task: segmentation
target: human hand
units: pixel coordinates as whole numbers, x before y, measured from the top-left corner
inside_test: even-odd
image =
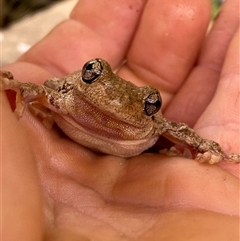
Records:
[[[8,105],[6,98],[2,96],[2,137],[3,209],[3,240],[14,240],[20,237],[24,240],[39,240],[45,235],[46,240],[87,240],[93,238],[97,240],[163,240],[167,237],[171,240],[185,240],[190,236],[198,240],[225,240],[238,235],[239,191],[239,181],[237,177],[239,166],[225,163],[213,167],[182,158],[169,158],[158,154],[138,156],[127,160],[118,157],[99,155],[75,143],[63,136],[58,129],[48,130],[34,117],[26,111],[20,121],[16,120]],[[219,141],[228,152],[239,152],[239,140],[229,138],[239,132],[238,65],[238,34],[237,30],[239,23],[237,8],[237,1],[230,0],[225,3],[224,11],[219,17],[211,33],[205,38],[205,31],[209,22],[210,10],[209,1],[160,1],[154,0],[146,2],[134,0],[130,6],[129,1],[87,1],[81,0],[71,14],[71,19],[59,25],[46,37],[15,63],[4,68],[14,73],[15,78],[24,81],[43,82],[47,77],[64,75],[80,68],[85,61],[97,57],[103,57],[116,69],[126,57],[127,62],[118,70],[118,75],[139,85],[152,84],[160,89],[163,99],[165,116],[173,120],[186,122],[194,127],[201,136]]]

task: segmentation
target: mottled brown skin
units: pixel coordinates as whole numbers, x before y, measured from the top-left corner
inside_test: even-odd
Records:
[[[175,143],[189,146],[196,150],[196,159],[202,162],[207,162],[213,164],[225,159],[236,163],[240,163],[240,155],[234,154],[227,154],[222,151],[220,145],[214,141],[203,139],[184,123],[177,123],[169,121],[163,117],[160,110],[161,106],[161,97],[157,89],[150,86],[138,87],[114,74],[109,64],[102,59],[97,58],[89,61],[84,65],[82,70],[77,71],[63,78],[52,78],[47,80],[43,85],[39,85],[32,83],[22,83],[15,80],[10,72],[4,71],[1,74],[1,88],[6,90],[11,89],[17,91],[16,109],[15,111],[19,117],[22,115],[25,105],[29,104],[38,112],[39,104],[51,110],[51,115],[41,109],[40,112],[42,117],[49,119],[49,124],[53,119],[66,135],[78,143],[92,149],[103,153],[126,157],[138,155],[155,144],[161,134]]]

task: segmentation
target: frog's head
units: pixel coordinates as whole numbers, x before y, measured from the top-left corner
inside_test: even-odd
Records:
[[[157,89],[150,86],[138,87],[132,83],[125,80],[120,77],[113,72],[109,64],[104,59],[96,58],[85,63],[80,73],[76,71],[76,88],[73,88],[72,95],[65,98],[65,105],[68,110],[68,116],[64,117],[64,121],[55,117],[55,120],[65,133],[70,133],[72,139],[84,145],[96,150],[114,155],[127,156],[137,155],[154,144],[158,138],[155,122],[156,118],[161,118],[161,97]]]
[[[108,62],[100,58],[96,58],[89,61],[85,63],[82,69],[82,84],[80,84],[80,88],[84,90],[85,97],[98,106],[104,110],[108,110],[112,115],[117,115],[121,118],[129,120],[133,119],[134,123],[137,123],[136,119],[143,120],[145,115],[147,119],[154,115],[160,110],[162,102],[161,97],[159,91],[155,88],[150,86],[138,87],[132,83],[123,79],[114,73],[111,67]]]

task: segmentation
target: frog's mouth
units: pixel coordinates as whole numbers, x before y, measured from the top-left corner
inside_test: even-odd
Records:
[[[66,107],[70,114],[63,117],[71,124],[76,126],[76,129],[81,128],[86,130],[84,131],[91,133],[95,136],[104,137],[111,139],[118,140],[136,140],[148,138],[154,134],[154,126],[150,116],[146,116],[146,119],[134,116],[128,116],[126,117],[121,115],[122,110],[123,106],[119,106],[114,103],[105,109],[100,108],[96,105],[84,97],[77,93],[75,98],[69,102],[67,99],[65,103]],[[72,102],[76,103],[73,106]]]
[[[84,146],[99,152],[125,157],[129,157],[137,155],[141,153],[150,147],[154,145],[158,138],[158,136],[146,136],[142,138],[134,139],[123,138],[122,136],[116,134],[116,130],[120,132],[122,127],[121,126],[119,130],[115,128],[113,133],[106,132],[102,129],[93,128],[92,124],[86,128],[85,126],[81,125],[77,122],[71,117],[66,115],[60,115],[56,113],[53,113],[54,119],[57,124],[66,135],[76,142]]]
[[[86,107],[83,109],[81,109],[81,115],[76,115],[72,116],[68,115],[61,115],[64,120],[61,122],[67,122],[73,126],[76,130],[80,129],[85,130],[86,133],[90,133],[94,136],[103,137],[110,139],[117,140],[138,140],[148,138],[153,135],[153,125],[133,124],[120,119],[112,114],[110,115],[104,111],[100,111],[95,108],[94,111],[89,111]],[[53,111],[54,120],[59,118],[59,114],[54,112]],[[58,120],[58,125],[61,125]]]

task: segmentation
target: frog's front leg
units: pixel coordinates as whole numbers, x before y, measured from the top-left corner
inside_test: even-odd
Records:
[[[197,151],[196,157],[195,159],[201,162],[207,162],[211,164],[217,163],[225,159],[232,162],[236,163],[240,163],[240,155],[236,154],[227,154],[223,152],[220,146],[217,142],[210,140],[204,139],[198,135],[195,131],[185,124],[183,123],[177,123],[169,121],[165,119],[162,122],[158,123],[158,126],[161,134],[175,143],[184,143],[188,145]]]
[[[27,104],[31,104],[36,107],[37,105],[41,105],[53,111],[56,111],[66,114],[67,112],[66,108],[65,108],[63,99],[59,96],[60,94],[56,91],[50,88],[43,85],[39,85],[34,83],[23,83],[18,81],[14,79],[12,73],[7,71],[0,71],[0,89],[5,90],[12,90],[16,92],[16,107],[15,112],[19,118],[22,116],[24,109]]]

